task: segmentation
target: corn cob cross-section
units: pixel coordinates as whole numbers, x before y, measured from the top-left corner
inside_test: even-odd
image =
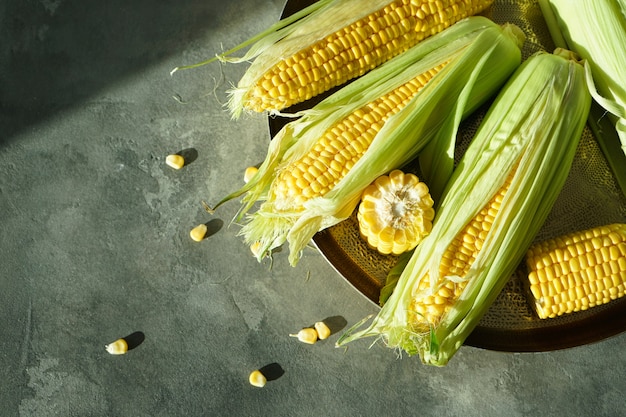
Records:
[[[529,273],[528,277],[533,301],[539,318],[551,318],[601,305],[624,296],[626,289],[626,224],[617,223],[569,234],[539,243],[530,248],[527,254],[526,263]]]
[[[235,88],[230,92],[229,107],[234,117],[238,117],[244,110],[276,112],[325,92],[367,72],[410,48],[422,40],[439,32],[464,18],[480,13],[493,4],[492,0],[322,0],[308,15],[284,26],[279,25],[277,30],[268,29],[242,58],[227,58],[226,53],[216,58],[232,62],[253,61]]]

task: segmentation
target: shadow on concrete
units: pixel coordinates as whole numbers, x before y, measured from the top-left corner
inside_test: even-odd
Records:
[[[187,148],[175,153],[183,157],[185,161],[185,165],[188,165],[194,162],[198,157],[198,151],[194,148]]]
[[[142,344],[145,339],[145,335],[142,331],[137,331],[123,338],[127,343],[129,351],[136,348],[137,347],[141,344]]]
[[[214,235],[222,229],[224,224],[223,220],[218,218],[216,218],[204,223],[207,227],[207,232],[205,238],[207,238]]]
[[[283,368],[277,363],[273,363],[266,365],[258,370],[266,377],[267,381],[272,381],[277,379],[281,377],[284,373]]]
[[[245,19],[241,10],[236,10],[237,2],[228,2],[187,0],[167,1],[139,0],[132,1],[120,0],[101,1],[91,0],[72,2],[65,0],[20,1],[9,0],[0,3],[0,118],[0,145],[4,145],[22,130],[59,112],[78,105],[108,85],[174,55],[181,54],[197,40],[234,17]],[[214,54],[214,45],[206,45],[207,56]],[[181,62],[176,65],[190,64]]]

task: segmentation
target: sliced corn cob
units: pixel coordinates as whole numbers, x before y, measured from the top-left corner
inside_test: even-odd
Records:
[[[412,173],[405,173],[399,170],[394,170],[387,175],[379,177],[363,191],[357,214],[360,234],[370,247],[385,255],[390,254],[398,255],[414,248],[430,232],[435,213],[432,207],[434,202],[429,192],[428,186]]]
[[[277,111],[308,99],[363,74],[413,46],[420,41],[439,32],[463,18],[479,13],[492,4],[494,0],[367,0],[335,0],[322,2],[301,19],[269,29],[265,36],[259,36],[251,52],[240,59],[227,59],[233,62],[248,61],[255,58],[235,89],[231,91],[229,107],[234,117],[238,117],[244,109],[256,111]],[[228,52],[217,57],[226,61]]]
[[[265,200],[257,212],[249,217],[241,232],[249,244],[259,243],[259,260],[288,240],[290,247],[290,264],[296,265],[302,250],[317,232],[348,217],[356,206],[363,190],[376,178],[408,162],[430,140],[441,142],[444,149],[454,142],[459,121],[476,108],[500,87],[521,61],[520,43],[524,39],[518,28],[511,26],[500,27],[484,17],[474,17],[465,20],[423,42],[332,95],[310,110],[302,113],[302,117],[286,125],[271,142],[269,152],[257,175],[245,186],[223,199],[218,205],[247,192],[241,216],[258,200]]]
[[[551,318],[601,305],[624,296],[626,288],[626,224],[611,224],[579,232],[572,233],[533,245],[529,250],[526,257],[526,264],[529,272],[528,277],[533,303],[540,319]]]
[[[501,92],[487,114],[446,187],[431,232],[416,248],[398,279],[391,294],[374,320],[364,330],[358,330],[360,323],[340,338],[339,345],[364,337],[375,336],[382,338],[389,347],[402,349],[410,355],[419,354],[425,364],[443,366],[456,353],[522,260],[526,251],[551,209],[567,177],[589,110],[591,98],[586,87],[583,66],[560,54],[566,51],[558,51],[558,55],[542,53],[534,55],[524,62]]]

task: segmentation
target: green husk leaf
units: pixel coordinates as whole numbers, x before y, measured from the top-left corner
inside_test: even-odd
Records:
[[[247,243],[261,242],[261,253],[269,253],[274,248],[288,241],[290,250],[289,261],[295,266],[303,250],[315,233],[347,218],[356,207],[363,189],[376,178],[410,161],[431,139],[448,146],[450,140],[455,140],[459,121],[487,100],[506,80],[522,60],[517,39],[497,25],[484,17],[471,17],[430,38],[338,91],[311,109],[300,113],[300,118],[287,124],[273,140],[266,158],[253,182],[223,199],[218,205],[245,193],[239,219],[258,201],[263,201],[259,209],[247,217],[241,232]],[[328,128],[357,109],[429,69],[447,60],[451,61],[403,109],[388,119],[364,155],[341,181],[325,196],[308,200],[303,206],[287,210],[268,197],[273,182],[283,168],[305,154]]]
[[[297,27],[294,23],[303,19],[320,9],[324,9],[326,6],[336,0],[319,0],[309,6],[302,9],[290,16],[280,20],[263,31],[232,48],[209,59],[193,64],[176,67],[170,73],[172,76],[176,71],[196,68],[218,61],[236,63],[249,61],[257,56],[281,39],[294,32]],[[251,47],[243,57],[231,57],[229,56],[247,47]]]
[[[409,261],[413,253],[413,249],[411,251],[403,253],[399,256],[395,264],[388,273],[386,277],[385,285],[381,289],[379,299],[379,303],[382,307],[391,295],[402,273]]]
[[[586,0],[577,1],[574,7],[570,0],[540,0],[539,4],[554,42],[558,46],[572,50],[587,62],[587,84],[594,101],[607,112],[600,118],[609,118],[617,134],[617,138],[608,131],[608,126],[597,117],[597,112],[593,113],[594,117],[588,121],[596,134],[602,132],[604,136],[598,138],[607,159],[625,195],[626,193],[626,175],[624,168],[626,161],[626,55],[623,50],[626,43],[626,0],[614,0],[608,1]],[[615,152],[615,145],[609,143],[609,140],[617,140],[621,147],[621,152]]]
[[[364,337],[381,337],[389,347],[406,351],[409,355],[418,354],[424,364],[444,366],[461,346],[516,269],[528,247],[549,213],[567,177],[589,110],[591,99],[585,84],[584,70],[581,65],[558,55],[539,53],[530,58],[516,71],[491,107],[473,140],[448,183],[431,232],[415,250],[397,282],[393,292],[378,314],[365,329],[352,331],[340,339],[339,346]],[[466,276],[459,278],[468,281],[465,289],[455,304],[436,326],[423,330],[423,326],[413,327],[419,320],[410,308],[421,280],[428,273],[432,292],[456,277],[439,277],[439,266],[445,250],[464,227],[501,188],[507,176],[514,168],[515,172],[498,213],[482,247]]]

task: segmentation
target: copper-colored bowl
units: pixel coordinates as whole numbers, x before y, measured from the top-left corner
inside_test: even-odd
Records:
[[[526,275],[521,267],[508,283],[479,324],[466,340],[465,345],[494,350],[513,352],[531,352],[555,350],[596,342],[626,330],[626,297],[585,311],[553,319],[542,320],[537,317],[530,305],[526,290]],[[571,231],[613,222],[623,222],[626,211],[626,200],[616,183],[605,159],[590,129],[586,129],[573,168],[562,193],[537,239],[543,239]],[[357,291],[377,305],[380,290],[390,269],[395,263],[396,257],[384,256],[369,248],[359,235],[355,214],[350,218],[315,235],[314,242],[325,258]],[[525,57],[540,49],[551,51],[553,46],[536,1],[519,1],[514,5],[496,0],[486,15],[499,23],[512,22],[523,28],[529,35],[523,51]],[[463,124],[459,141],[461,147],[470,139],[484,112],[480,111]],[[282,14],[287,16],[313,3],[313,0],[288,0]],[[272,138],[288,120],[280,117],[269,117],[270,134]],[[294,111],[311,107],[333,91],[288,109]]]

